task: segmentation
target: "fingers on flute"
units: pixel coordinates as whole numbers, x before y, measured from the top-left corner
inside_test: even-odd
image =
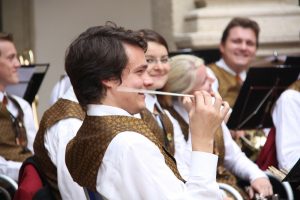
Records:
[[[215,99],[214,104],[214,105],[216,109],[220,109],[223,103],[222,98],[218,92],[214,92],[213,95]]]
[[[220,110],[223,117],[224,119],[226,117],[228,112],[229,112],[230,108],[230,106],[228,102],[227,101],[223,101],[222,104],[222,108]]]
[[[194,94],[195,98],[196,106],[203,105],[205,103],[203,91],[196,91]]]

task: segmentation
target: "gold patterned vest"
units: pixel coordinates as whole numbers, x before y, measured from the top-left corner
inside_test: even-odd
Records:
[[[44,137],[46,130],[62,119],[72,118],[76,118],[82,120],[84,119],[85,113],[82,109],[78,103],[64,99],[59,99],[54,105],[45,112],[40,123],[40,126],[35,139],[34,144],[35,157],[45,175],[53,193],[56,199],[61,199],[61,197],[58,189],[57,176],[57,171],[56,166],[52,162],[48,155],[48,151],[46,149],[44,145]]]
[[[187,123],[186,122],[179,113],[175,110],[173,106],[164,106],[164,108],[168,110],[171,115],[176,119],[179,124],[181,129],[184,136],[184,138],[187,142],[188,141],[189,133],[189,124]]]
[[[298,80],[294,82],[289,88],[290,89],[292,89],[300,92],[300,80]]]
[[[16,118],[11,116],[9,112],[6,108],[0,109],[0,155],[6,159],[7,160],[22,162],[27,158],[33,154],[28,150],[27,146],[26,130],[23,123],[23,118],[24,114],[19,104],[14,98],[10,97],[8,97],[16,107],[18,111],[18,115]],[[20,134],[20,131],[22,131],[25,138],[24,137],[25,142],[24,146],[17,144],[16,139],[17,141],[17,134]],[[2,105],[0,101],[0,108],[2,108]]]
[[[140,112],[141,117],[150,129],[159,140],[164,146],[169,153],[170,153],[173,157],[175,152],[174,139],[174,132],[173,125],[171,121],[165,112],[161,112],[159,113],[159,117],[161,121],[163,127],[161,128],[158,123],[157,121],[152,114],[148,109],[145,109]]]
[[[143,135],[155,144],[159,148],[165,159],[166,164],[167,164],[179,180],[183,180],[180,175],[177,169],[175,160],[164,148],[161,143],[144,122],[142,119],[132,117],[124,116],[86,116],[84,121],[76,136],[71,140],[67,146],[66,153],[66,163],[70,173],[73,178],[78,184],[95,192],[96,190],[96,183],[98,171],[107,148],[110,143],[117,134],[126,131],[132,131]]]
[[[230,107],[233,107],[238,95],[241,88],[241,86],[238,82],[235,76],[231,74],[223,69],[219,67],[215,64],[208,65],[212,70],[216,76],[218,80],[219,84],[219,92],[224,101],[226,101],[229,103]]]

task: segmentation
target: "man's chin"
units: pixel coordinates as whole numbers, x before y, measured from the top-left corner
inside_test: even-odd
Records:
[[[140,106],[140,107],[136,109],[131,111],[130,114],[133,115],[140,113],[140,112],[146,108],[146,106]]]
[[[16,80],[12,80],[6,85],[15,85],[19,83],[20,82],[19,79],[14,79]]]

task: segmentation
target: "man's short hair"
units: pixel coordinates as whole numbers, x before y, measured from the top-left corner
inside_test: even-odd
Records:
[[[256,47],[258,47],[259,43],[259,34],[260,30],[259,26],[257,22],[248,18],[236,17],[237,18],[233,18],[226,27],[222,35],[221,42],[223,45],[226,41],[228,37],[229,33],[232,28],[237,27],[248,28],[254,31],[256,38]]]
[[[9,33],[1,32],[0,33],[0,42],[3,41],[8,41],[13,43],[13,35]],[[1,49],[0,51],[0,57],[1,55]]]
[[[128,58],[124,48],[124,44],[128,44],[140,47],[145,52],[147,48],[147,44],[139,32],[124,29],[123,27],[119,27],[112,22],[108,22],[103,26],[97,26],[89,28],[78,36],[78,38],[73,41],[67,50],[65,60],[65,68],[68,75],[69,76],[77,98],[80,104],[85,108],[87,104],[101,102],[101,100],[106,94],[106,88],[102,83],[103,80],[115,80],[121,82],[121,75],[128,62]]]

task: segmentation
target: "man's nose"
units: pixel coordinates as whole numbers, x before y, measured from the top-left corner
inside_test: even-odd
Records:
[[[241,45],[241,49],[243,49],[243,50],[247,49],[248,46],[246,42],[242,42]]]
[[[20,68],[18,67],[22,67],[21,66],[19,59],[16,57],[13,62],[15,63],[13,63],[15,67]]]
[[[150,75],[146,72],[145,73],[143,79],[144,86],[147,87],[151,86],[153,84],[153,80]]]

